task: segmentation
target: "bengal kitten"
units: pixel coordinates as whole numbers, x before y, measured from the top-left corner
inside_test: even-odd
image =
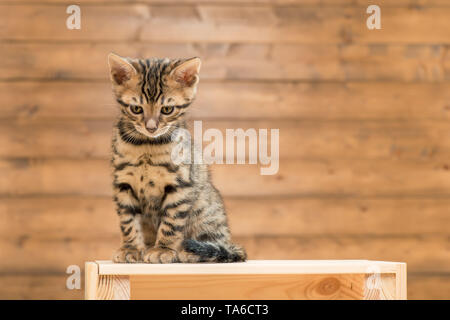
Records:
[[[121,112],[114,127],[112,143],[114,175],[113,189],[122,235],[122,245],[113,258],[115,262],[173,263],[178,262],[232,262],[245,261],[246,254],[243,248],[231,243],[230,234],[223,203],[219,192],[212,184],[207,166],[203,164],[185,164],[175,165],[171,159],[171,152],[176,143],[171,136],[175,128],[186,128],[185,115],[196,94],[201,63],[200,58],[182,59],[137,59],[123,58],[111,53],[108,57],[113,90]]]

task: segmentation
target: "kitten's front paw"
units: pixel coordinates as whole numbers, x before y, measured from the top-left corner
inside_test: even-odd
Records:
[[[155,264],[160,263],[174,263],[178,261],[177,255],[176,251],[170,249],[162,248],[149,248],[143,255],[143,261],[147,263],[151,263]]]
[[[127,249],[121,248],[115,253],[113,257],[113,261],[117,263],[136,263],[140,261],[141,257],[140,251],[139,251],[135,249]]]

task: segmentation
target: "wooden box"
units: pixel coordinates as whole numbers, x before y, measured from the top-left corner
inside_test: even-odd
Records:
[[[400,299],[406,299],[406,263],[359,260],[251,260],[243,263],[219,264],[117,264],[107,261],[87,262],[85,272],[85,299],[155,299],[160,300],[183,299],[232,299],[236,300],[255,299]]]

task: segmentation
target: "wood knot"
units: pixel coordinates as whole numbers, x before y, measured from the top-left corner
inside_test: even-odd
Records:
[[[331,295],[338,291],[340,287],[340,283],[338,279],[331,277],[322,280],[318,285],[317,289],[319,294],[322,295],[326,296]]]

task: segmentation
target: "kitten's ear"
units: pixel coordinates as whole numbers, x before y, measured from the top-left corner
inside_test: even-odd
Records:
[[[109,62],[111,80],[118,85],[122,85],[133,78],[137,73],[136,69],[125,59],[111,52],[108,56],[108,64]]]
[[[189,87],[195,85],[198,81],[199,77],[198,76],[200,69],[201,65],[201,61],[199,57],[194,57],[184,62],[171,71],[170,75],[176,82],[182,86]]]

